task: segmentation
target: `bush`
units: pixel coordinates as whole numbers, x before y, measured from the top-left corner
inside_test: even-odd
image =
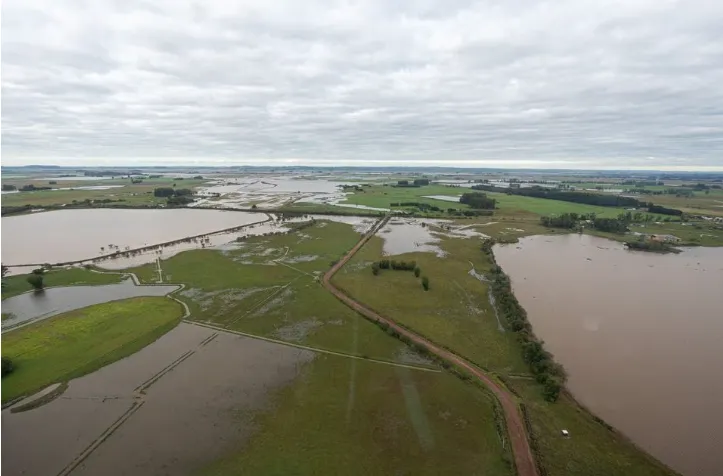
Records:
[[[379,274],[380,268],[379,264],[378,262],[374,262],[372,265],[372,272],[375,276]]]
[[[423,287],[425,291],[429,290],[429,279],[427,276],[423,276],[425,277],[422,277],[422,287]]]
[[[27,278],[27,282],[36,290],[41,290],[44,288],[43,275],[41,274],[34,274],[36,273],[29,275]]]
[[[2,362],[2,372],[1,376],[4,377],[9,374],[13,372],[15,368],[13,361],[9,358],[4,356],[1,358]]]
[[[421,273],[421,269],[419,267],[415,267],[414,269],[414,273],[415,277],[419,277]]]

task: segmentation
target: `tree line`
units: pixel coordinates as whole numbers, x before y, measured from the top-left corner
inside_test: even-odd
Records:
[[[460,199],[460,203],[469,205],[472,209],[495,209],[496,205],[496,200],[488,197],[487,194],[478,192],[468,192],[461,195]],[[472,186],[473,189],[478,186]]]
[[[509,328],[515,333],[522,347],[523,360],[527,363],[537,382],[543,386],[543,394],[546,400],[553,402],[557,400],[566,379],[566,374],[561,365],[555,362],[552,354],[545,350],[542,342],[534,334],[524,309],[513,294],[509,278],[496,263],[492,248],[495,242],[491,239],[485,241],[482,245],[482,252],[487,255],[493,265],[489,276],[490,280],[490,288],[495,298],[495,302],[499,314],[503,316]]]
[[[415,277],[419,278],[421,274],[421,268],[417,266],[416,260],[409,262],[384,259],[372,263],[372,272],[375,276],[379,274],[381,270],[390,270],[413,271]],[[421,281],[422,286],[425,291],[429,290],[430,286],[430,282],[428,276],[422,276]]]
[[[602,231],[622,234],[628,231],[628,225],[631,223],[647,223],[656,219],[653,215],[636,212],[627,211],[619,214],[616,218],[603,218],[597,217],[595,213],[585,214],[569,213],[565,213],[555,216],[545,216],[541,217],[540,221],[543,226],[555,228],[574,229],[581,229],[582,222],[589,222],[592,228]],[[668,216],[665,220],[670,221]]]
[[[680,216],[683,212],[680,210],[659,206],[652,203],[644,202],[638,200],[632,197],[627,197],[619,195],[591,193],[585,192],[552,190],[540,187],[520,188],[502,188],[486,185],[474,185],[471,189],[478,190],[482,190],[536,198],[549,199],[589,205],[611,207],[647,208],[650,213]]]

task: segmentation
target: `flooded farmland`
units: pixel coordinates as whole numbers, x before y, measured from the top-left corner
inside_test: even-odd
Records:
[[[29,292],[8,298],[2,301],[3,313],[10,314],[14,317],[2,321],[3,329],[50,317],[62,313],[105,302],[143,296],[163,296],[177,289],[179,286],[136,286],[130,278],[120,283],[91,286],[78,286],[56,287],[46,289],[41,292]]]
[[[110,245],[118,250],[131,249],[179,239],[266,220],[265,214],[212,210],[176,209],[163,210],[155,209],[148,210],[98,209],[78,209],[57,211],[2,218],[3,264],[10,265],[65,262],[93,258],[112,251]]]
[[[683,253],[666,255],[627,251],[620,243],[585,235],[526,237],[516,244],[494,246],[497,261],[511,278],[515,294],[527,311],[535,332],[569,372],[568,388],[580,402],[672,468],[691,476],[715,476],[723,474],[723,453],[719,450],[723,435],[723,413],[719,410],[723,397],[723,355],[720,344],[723,331],[723,248],[686,248]]]
[[[267,406],[269,393],[290,383],[299,373],[302,366],[314,358],[312,352],[230,334],[183,322],[159,340],[135,354],[84,377],[71,381],[68,389],[53,401],[36,409],[15,413],[8,409],[2,414],[3,452],[2,474],[125,475],[192,474],[239,445],[253,433],[252,413]]]

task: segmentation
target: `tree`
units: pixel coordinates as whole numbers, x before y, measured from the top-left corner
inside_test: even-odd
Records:
[[[44,287],[44,282],[43,275],[34,273],[27,277],[27,282],[37,291],[42,290]]]
[[[1,264],[2,276],[2,277],[6,277],[5,276],[9,271],[9,267],[3,264],[2,266]]]
[[[418,278],[420,276],[421,270],[419,267],[415,267],[414,270],[414,276]]]
[[[1,359],[2,365],[2,371],[1,376],[4,377],[9,374],[13,372],[15,367],[13,361],[9,358],[4,356],[3,355]]]
[[[374,262],[372,265],[372,272],[374,276],[378,275],[380,270],[380,266],[378,262]]]
[[[154,196],[157,197],[169,197],[173,196],[175,192],[173,188],[165,187],[160,187],[155,189],[154,190]]]
[[[423,276],[425,277],[422,277],[422,287],[423,287],[425,291],[429,290],[429,279],[427,276]]]

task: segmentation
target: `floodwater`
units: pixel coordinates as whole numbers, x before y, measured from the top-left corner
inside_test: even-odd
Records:
[[[114,284],[91,286],[74,286],[49,288],[39,292],[29,292],[3,300],[2,305],[3,313],[12,313],[15,317],[2,321],[2,329],[34,321],[77,309],[110,301],[143,296],[163,296],[177,289],[179,286],[136,286],[130,278],[122,282]]]
[[[183,475],[194,474],[211,462],[238,448],[254,431],[253,412],[265,407],[270,393],[292,382],[304,364],[314,359],[313,352],[244,337],[182,322],[179,326],[139,352],[84,377],[71,381],[68,389],[60,397],[41,407],[21,413],[2,412],[3,455],[2,473],[8,476],[25,474],[120,475],[149,476],[163,474]],[[94,443],[99,445],[83,459],[77,458]],[[108,435],[109,428],[120,418],[123,422]]]
[[[720,344],[723,339],[723,248],[687,248],[679,255],[626,251],[620,243],[585,235],[526,237],[517,244],[495,246],[495,255],[499,264],[511,277],[515,294],[527,311],[535,332],[569,372],[568,387],[579,401],[659,459],[686,476],[717,476],[723,474],[723,410],[723,352]]]
[[[447,254],[439,246],[442,236],[457,238],[484,238],[488,236],[473,229],[478,224],[459,225],[447,220],[427,219],[391,218],[383,228],[377,233],[383,240],[383,255],[396,255],[414,252],[433,252],[439,257],[443,257]]]
[[[2,253],[3,265],[19,265],[35,263],[56,263],[88,259],[112,252],[108,247],[111,243],[121,251],[166,242],[265,220],[267,216],[263,214],[213,210],[175,209],[164,210],[156,209],[145,210],[139,209],[79,209],[57,211],[2,218]]]

